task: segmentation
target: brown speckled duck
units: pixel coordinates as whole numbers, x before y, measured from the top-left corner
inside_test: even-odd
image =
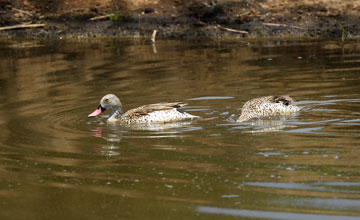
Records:
[[[172,103],[168,103],[152,104],[141,106],[137,108],[132,109],[122,114],[122,105],[119,99],[116,95],[112,94],[106,94],[101,100],[99,105],[95,111],[87,117],[94,117],[100,114],[106,110],[111,108],[111,112],[106,122],[117,122],[129,124],[138,123],[161,123],[179,121],[183,120],[199,118],[199,116],[195,116],[188,113],[179,111],[178,108],[187,105],[186,103],[176,102]]]
[[[285,95],[280,96],[267,96],[253,99],[246,102],[242,108],[241,116],[237,120],[237,122],[243,122],[255,118],[284,115],[288,115],[299,111],[300,109],[299,107],[292,105],[293,101],[292,97]]]

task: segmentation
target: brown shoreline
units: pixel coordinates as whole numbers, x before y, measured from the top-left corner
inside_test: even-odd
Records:
[[[360,37],[360,23],[358,19],[360,12],[360,2],[353,0],[346,1],[336,0],[304,0],[300,1],[290,0],[264,0],[260,1],[250,0],[231,1],[227,0],[216,1],[180,0],[128,0],[122,1],[80,0],[72,2],[63,0],[44,1],[36,0],[29,1],[9,0],[0,0],[0,37],[6,38],[23,37],[31,38],[42,37],[92,37],[115,36],[151,36],[153,30],[157,30],[157,37],[185,38],[202,37],[224,37],[239,38],[248,37],[252,38],[265,37],[306,37],[340,39],[344,37],[348,39],[356,39]]]

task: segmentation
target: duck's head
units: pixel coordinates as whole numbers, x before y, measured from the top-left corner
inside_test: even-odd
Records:
[[[272,102],[276,103],[280,103],[286,106],[287,106],[291,105],[294,101],[290,96],[286,95],[281,95],[283,96],[272,96],[272,100],[273,98]]]
[[[94,117],[100,114],[106,110],[108,109],[119,110],[117,111],[121,112],[122,108],[121,102],[117,96],[113,94],[106,94],[101,100],[99,105],[94,112],[88,115],[88,117]]]

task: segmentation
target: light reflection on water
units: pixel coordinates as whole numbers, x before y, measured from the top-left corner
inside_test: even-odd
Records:
[[[0,173],[1,219],[60,219],[83,218],[98,219],[139,218],[208,219],[210,214],[217,214],[224,218],[236,216],[259,218],[290,219],[335,218],[350,219],[359,218],[360,177],[359,144],[360,120],[359,74],[360,66],[358,60],[360,48],[358,42],[350,42],[341,47],[336,42],[324,41],[209,41],[159,41],[153,46],[146,41],[133,41],[117,39],[88,40],[73,40],[64,41],[46,40],[23,41],[0,41],[0,80]],[[183,110],[202,117],[199,121],[133,126],[110,125],[106,123],[106,115],[90,119],[86,117],[98,104],[101,97],[108,93],[115,93],[121,100],[125,111],[146,104],[170,101],[180,101],[189,103]],[[300,113],[285,117],[264,118],[236,124],[243,103],[252,98],[270,95],[290,94],[302,109]]]

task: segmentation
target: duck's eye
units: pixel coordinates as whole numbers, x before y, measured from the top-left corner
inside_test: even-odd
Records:
[[[290,104],[287,102],[285,102],[284,105],[287,106]]]
[[[110,100],[108,98],[104,100],[107,102]]]

